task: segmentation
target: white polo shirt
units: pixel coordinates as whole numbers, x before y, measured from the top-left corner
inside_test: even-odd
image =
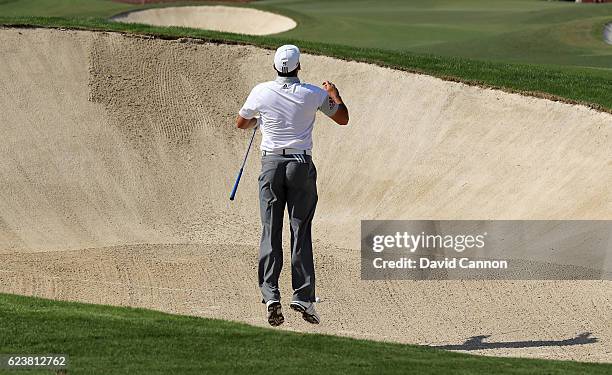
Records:
[[[321,111],[328,116],[333,116],[339,107],[328,95],[325,90],[314,85],[303,83],[296,77],[278,77],[276,80],[262,83],[254,87],[239,112],[240,116],[246,119],[258,118],[258,124],[262,132],[261,150],[274,151],[289,148],[301,150],[312,150],[312,132],[317,110]]]

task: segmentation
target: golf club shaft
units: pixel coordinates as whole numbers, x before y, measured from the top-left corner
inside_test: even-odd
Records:
[[[238,173],[233,187],[229,198],[230,200],[234,200],[240,180],[250,151],[255,135],[257,130],[257,126],[255,126],[244,158],[240,169]]]

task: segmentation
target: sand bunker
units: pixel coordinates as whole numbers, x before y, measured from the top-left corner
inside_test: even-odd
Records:
[[[248,46],[185,43],[133,37],[118,34],[34,29],[0,29],[0,228],[0,292],[100,303],[144,307],[177,313],[236,320],[266,327],[256,281],[256,261],[259,236],[257,181],[259,157],[252,153],[236,201],[231,204],[227,197],[250,134],[234,128],[235,114],[255,83],[273,78],[271,51]],[[430,281],[426,282],[392,281],[369,282],[360,280],[359,228],[361,219],[612,219],[610,154],[612,138],[612,115],[577,106],[474,87],[363,64],[307,55],[303,56],[303,79],[317,83],[329,78],[338,84],[351,109],[351,127],[339,127],[320,115],[316,121],[314,158],[319,172],[319,203],[314,230],[318,291],[323,300],[318,307],[325,322],[316,328],[289,314],[283,329],[328,333],[381,340],[434,345],[473,353],[612,362],[612,283],[608,281]],[[282,287],[286,297],[290,289],[289,272],[283,272]]]
[[[604,26],[603,36],[605,42],[612,45],[612,23],[609,23]]]
[[[178,26],[236,33],[255,35],[266,35],[279,33],[290,30],[296,27],[296,22],[285,16],[250,8],[222,6],[184,6],[142,10],[127,13],[113,17],[114,21],[130,23],[140,23],[158,26]]]

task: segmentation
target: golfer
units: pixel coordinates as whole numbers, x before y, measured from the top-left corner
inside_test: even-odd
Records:
[[[303,319],[312,324],[320,324],[320,318],[315,310],[315,274],[312,248],[311,227],[317,201],[316,169],[312,159],[312,132],[317,109],[340,125],[348,124],[349,114],[335,85],[328,81],[323,82],[322,88],[301,82],[298,77],[300,66],[300,51],[295,45],[284,45],[277,49],[274,58],[274,65],[277,75],[275,80],[259,84],[252,89],[237,118],[237,128],[248,129],[259,125],[262,133],[262,167],[259,179],[259,195],[261,220],[263,228],[260,245],[258,277],[263,300],[266,305],[268,322],[275,327],[284,322],[280,301],[281,297],[278,282],[283,262],[282,243],[282,230],[285,205],[289,215],[291,235],[291,257],[293,297],[289,307],[302,314]]]

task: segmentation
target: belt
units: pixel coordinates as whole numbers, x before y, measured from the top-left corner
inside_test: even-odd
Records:
[[[306,155],[312,156],[312,151],[310,150],[303,150],[291,148],[286,148],[284,149],[280,149],[272,151],[266,150],[262,150],[262,155],[265,156],[269,154],[284,155],[293,155],[297,154]]]

